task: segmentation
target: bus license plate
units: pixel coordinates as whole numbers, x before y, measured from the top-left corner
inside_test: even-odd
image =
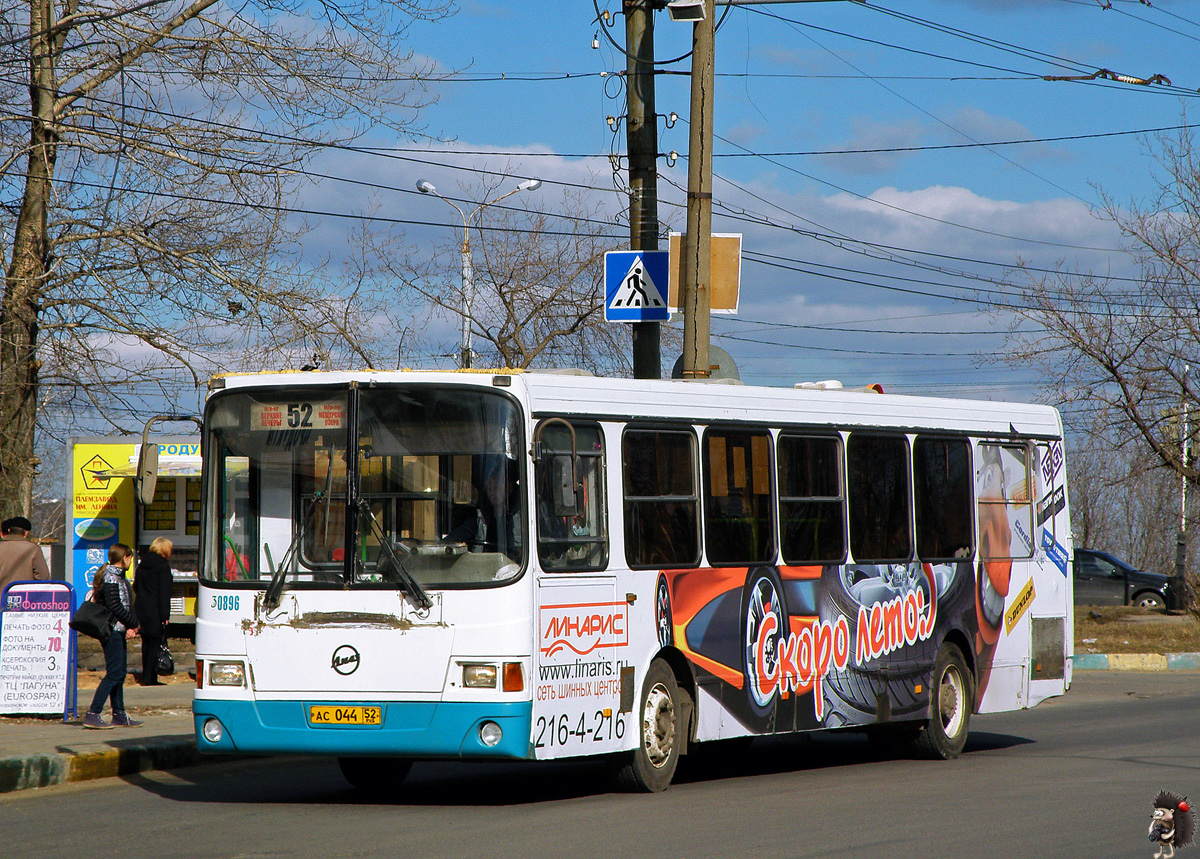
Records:
[[[344,706],[310,705],[309,712],[309,721],[313,726],[328,725],[382,725],[382,708],[378,706]]]

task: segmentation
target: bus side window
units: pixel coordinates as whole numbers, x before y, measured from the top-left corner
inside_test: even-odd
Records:
[[[697,490],[695,437],[690,431],[629,429],[623,436],[622,465],[624,496],[625,549],[627,563],[633,568],[692,567],[700,562],[699,527],[699,495]]]
[[[913,559],[910,507],[908,449],[906,438],[902,435],[856,432],[851,434],[847,446],[847,487],[849,506],[849,533],[851,551],[856,564],[903,563]]]
[[[536,465],[536,508],[538,553],[542,568],[547,571],[596,571],[607,567],[608,544],[604,490],[605,464],[603,438],[599,425],[574,423],[576,451],[573,467],[571,433],[560,422],[546,424],[539,433],[542,453]]]
[[[917,556],[922,561],[945,562],[972,557],[974,553],[971,502],[972,494],[970,444],[964,439],[949,439],[918,436],[913,446],[913,463]]]
[[[770,434],[765,430],[713,429],[705,434],[705,488],[704,499],[706,550],[709,561],[715,564],[736,564],[769,563],[775,560],[772,494],[773,484],[770,457]]]
[[[783,433],[777,442],[781,553],[785,563],[798,565],[842,563],[846,553],[845,520],[845,498],[842,486],[841,445],[838,437],[806,437]]]
[[[1032,476],[1030,472],[1031,447],[1023,444],[979,443],[978,450],[977,498],[980,536],[980,553],[984,560],[1006,560],[1032,557],[1034,553],[1033,530]]]

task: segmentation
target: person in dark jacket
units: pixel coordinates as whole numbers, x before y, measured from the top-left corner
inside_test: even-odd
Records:
[[[142,672],[139,682],[142,686],[161,685],[157,679],[158,658],[165,638],[166,627],[170,616],[170,598],[174,579],[169,561],[173,550],[172,541],[159,537],[153,540],[142,556],[136,571],[134,584],[135,608],[142,645]]]
[[[113,621],[112,633],[104,647],[106,673],[99,684],[90,707],[83,720],[84,728],[107,729],[115,726],[140,727],[145,723],[129,717],[125,711],[123,695],[127,656],[126,639],[134,637],[138,631],[138,623],[133,610],[133,595],[125,574],[132,558],[132,550],[125,544],[115,543],[108,550],[109,563],[98,570],[94,578],[92,598],[107,608]],[[105,722],[101,714],[106,699],[110,701],[112,710],[112,723]]]

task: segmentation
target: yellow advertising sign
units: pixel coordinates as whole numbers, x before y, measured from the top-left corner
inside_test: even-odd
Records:
[[[97,518],[118,519],[123,542],[132,540],[134,521],[134,504],[133,479],[126,477],[116,477],[109,474],[110,470],[127,462],[134,449],[133,444],[82,444],[74,445],[73,458],[72,515],[76,520]]]
[[[1032,577],[1018,594],[1012,603],[1006,611],[1004,616],[1006,633],[1011,634],[1012,630],[1031,606],[1035,597],[1034,585]]]

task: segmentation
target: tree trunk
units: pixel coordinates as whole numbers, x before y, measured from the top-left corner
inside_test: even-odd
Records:
[[[51,3],[47,0],[30,0],[30,89],[32,113],[30,144],[25,188],[14,235],[11,262],[6,274],[3,296],[0,300],[0,517],[29,514],[36,466],[35,441],[39,362],[37,358],[38,314],[48,272],[50,251],[47,227],[47,213],[56,154],[54,103],[55,89]]]

